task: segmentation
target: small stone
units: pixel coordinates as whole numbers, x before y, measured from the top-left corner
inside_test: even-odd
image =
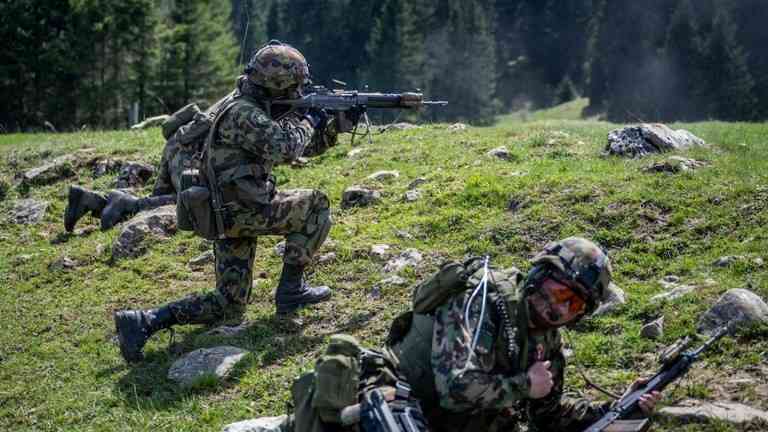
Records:
[[[317,260],[319,264],[325,264],[330,263],[336,260],[337,256],[335,252],[329,252],[319,256]]]
[[[408,232],[407,231],[395,229],[393,232],[396,237],[400,239],[407,240],[414,240],[414,236]]]
[[[744,257],[738,256],[724,256],[719,258],[712,264],[712,265],[716,267],[722,267],[720,268],[728,267],[732,265],[743,258]]]
[[[675,275],[668,275],[664,277],[660,283],[664,284],[667,283],[672,283],[672,284],[680,282],[680,277]]]
[[[219,336],[230,337],[236,337],[242,335],[255,325],[253,322],[246,321],[236,326],[220,326],[210,330],[205,333],[207,335]]]
[[[354,148],[347,153],[347,158],[352,159],[357,159],[362,157],[366,153],[366,149],[362,148]]]
[[[488,156],[497,158],[508,161],[512,158],[510,151],[504,146],[502,146],[491,150],[487,153]]]
[[[463,123],[455,123],[447,127],[448,131],[453,132],[465,131],[467,129],[467,125]]]
[[[164,240],[170,238],[176,231],[176,208],[173,204],[145,212],[141,212],[125,223],[112,247],[112,259],[134,258],[139,256],[145,252],[146,248],[145,240],[151,238],[155,240]]]
[[[758,258],[754,258],[753,261],[754,266],[759,267],[760,267],[764,266],[765,262],[763,258],[757,257]]]
[[[225,426],[222,432],[283,432],[285,429],[284,424],[286,424],[288,420],[288,415],[280,415],[282,416],[270,417],[265,417],[237,422]]]
[[[372,257],[383,260],[389,257],[390,253],[391,246],[386,244],[376,244],[371,246],[369,253]]]
[[[276,256],[280,257],[284,256],[286,247],[286,243],[285,241],[281,241],[275,245],[273,249]]]
[[[701,317],[697,325],[697,331],[701,333],[710,333],[721,326],[730,322],[735,319],[739,320],[741,325],[768,324],[768,306],[763,299],[753,292],[745,289],[731,289],[721,296],[714,306]]]
[[[174,362],[170,368],[168,374],[168,379],[176,382],[185,387],[193,386],[201,377],[212,376],[221,379],[227,378],[235,366],[244,359],[248,352],[242,349],[231,346],[222,346],[219,347],[199,349],[192,352]]]
[[[383,269],[384,273],[396,273],[407,267],[416,267],[423,259],[422,255],[417,249],[408,249],[396,257],[389,260]]]
[[[708,164],[704,162],[677,156],[672,156],[664,161],[652,164],[644,170],[647,172],[661,172],[676,173],[695,170],[696,169],[704,167]]]
[[[646,324],[641,328],[640,335],[645,338],[652,339],[657,339],[663,335],[664,319],[663,316],[655,320]]]
[[[421,127],[411,123],[403,122],[398,123],[389,124],[383,128],[383,131],[396,130],[403,130],[418,129]]]
[[[32,225],[42,222],[49,204],[48,202],[31,199],[24,199],[14,202],[13,206],[10,211],[10,221],[16,224]]]
[[[611,282],[608,287],[604,296],[604,299],[598,308],[593,312],[592,316],[598,316],[610,314],[612,312],[620,306],[626,303],[626,294],[622,289],[612,282]]]
[[[428,181],[427,179],[422,177],[418,177],[409,183],[407,187],[408,190],[413,190],[422,185],[427,183]]]
[[[344,209],[355,207],[363,207],[368,206],[377,202],[382,198],[380,192],[358,186],[353,186],[348,188],[343,192],[341,206]]]
[[[369,179],[382,182],[392,180],[398,178],[400,174],[398,171],[378,171],[368,176],[368,180]]]
[[[215,263],[215,256],[213,250],[209,250],[205,252],[189,261],[189,266],[194,267],[199,267]]]
[[[659,415],[669,418],[673,418],[685,422],[696,422],[717,421],[739,425],[751,423],[757,421],[768,422],[768,412],[760,410],[738,403],[722,401],[709,402],[694,400],[684,400],[677,406],[670,406],[664,407],[659,410]]]
[[[694,285],[682,285],[672,283],[674,284],[668,284],[667,287],[668,291],[651,297],[650,301],[653,302],[669,301],[677,299],[682,297],[696,290],[698,287]]]
[[[421,198],[422,194],[420,191],[416,190],[410,190],[405,193],[404,198],[405,202],[415,202],[419,200]]]
[[[69,270],[73,269],[77,266],[77,262],[65,256],[51,263],[48,267],[50,271],[54,271]]]
[[[102,243],[97,244],[95,251],[96,255],[96,256],[100,256],[104,254],[104,253],[107,249],[107,245],[106,245]]]

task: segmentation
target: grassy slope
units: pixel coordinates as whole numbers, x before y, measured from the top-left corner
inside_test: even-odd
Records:
[[[585,322],[569,335],[575,347],[575,362],[588,370],[594,380],[615,390],[655,368],[651,359],[661,346],[694,329],[697,315],[727,289],[748,286],[768,299],[768,269],[741,263],[723,270],[710,265],[718,256],[743,254],[767,259],[768,145],[768,125],[705,123],[684,126],[713,144],[712,149],[692,151],[690,156],[709,161],[711,166],[689,175],[644,174],[641,169],[659,156],[639,161],[598,158],[611,123],[543,119],[524,123],[506,119],[496,126],[451,133],[442,125],[378,135],[361,160],[347,159],[348,140],[302,169],[283,168],[277,173],[283,187],[315,187],[327,192],[336,208],[345,186],[365,183],[382,190],[384,202],[370,209],[336,210],[331,243],[321,251],[336,251],[337,262],[313,267],[313,279],[336,287],[333,301],[303,312],[303,331],[273,321],[272,291],[281,265],[272,248],[279,238],[260,238],[256,267],[267,276],[257,280],[248,317],[256,326],[236,339],[203,335],[204,328],[179,328],[171,351],[168,332],[154,338],[147,347],[148,361],[132,369],[124,365],[114,344],[111,313],[118,308],[156,305],[212,286],[213,269],[191,270],[186,263],[209,246],[186,232],[150,246],[146,256],[110,265],[109,248],[118,230],[63,237],[61,218],[65,205],[66,182],[31,189],[28,196],[51,201],[44,223],[34,226],[0,225],[0,402],[0,430],[218,430],[225,424],[246,418],[284,412],[291,378],[312,367],[314,357],[334,331],[350,332],[373,346],[382,343],[389,320],[409,305],[409,287],[384,287],[379,299],[371,298],[372,286],[382,278],[382,264],[366,255],[371,243],[389,243],[398,250],[413,247],[427,253],[420,269],[401,272],[411,283],[421,279],[445,258],[489,252],[497,265],[527,267],[526,260],[547,241],[569,235],[589,236],[609,248],[614,259],[617,283],[627,291],[630,302],[615,315]],[[157,163],[162,145],[159,131],[0,136],[0,178],[7,183],[16,171],[39,165],[41,159],[95,146],[98,154]],[[180,391],[164,377],[168,367],[180,352],[223,344],[239,345],[254,352],[250,361],[229,384]],[[686,396],[721,397],[719,383],[737,367],[764,368],[768,343],[744,338],[725,341],[698,371],[672,392],[674,399]],[[656,307],[648,299],[662,290],[657,280],[671,273],[692,284],[712,277],[717,283],[694,295]],[[641,322],[662,313],[666,316],[667,332],[658,343],[638,338]],[[750,384],[729,396],[768,409],[762,388]],[[421,202],[406,203],[401,199],[409,182],[420,176],[428,179]],[[388,184],[374,184],[365,177],[382,168],[398,170],[402,176]],[[83,169],[73,181],[107,191],[113,175],[95,180]],[[515,155],[511,162],[489,159],[484,153],[503,144]],[[82,263],[74,270],[49,270],[49,264],[65,256]],[[3,214],[19,193],[14,189],[0,205]],[[577,391],[584,386],[572,369],[568,384]],[[511,198],[523,204],[516,213],[505,210]],[[400,239],[397,229],[411,233],[412,239]],[[724,425],[709,425],[706,430],[730,430]],[[94,225],[98,222],[88,217],[82,222]]]

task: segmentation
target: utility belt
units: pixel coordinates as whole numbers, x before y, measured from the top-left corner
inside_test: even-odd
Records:
[[[259,213],[266,220],[271,217],[272,209],[271,202],[276,194],[276,180],[274,176],[266,173],[261,164],[242,164],[219,172],[216,177],[216,181],[221,200],[220,209],[215,209],[212,204],[212,189],[206,175],[201,175],[200,170],[195,168],[186,169],[181,176],[179,200],[177,207],[177,224],[179,229],[193,231],[204,238],[215,240],[223,235],[216,223],[217,213],[221,219],[223,232],[229,228],[227,221],[231,220],[231,212],[236,209],[242,209]]]

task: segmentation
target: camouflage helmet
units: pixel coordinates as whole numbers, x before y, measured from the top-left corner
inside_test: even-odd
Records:
[[[292,88],[298,88],[308,83],[310,78],[308,63],[303,55],[296,49],[291,46],[276,40],[271,40],[268,44],[259,49],[251,58],[245,68],[244,72],[253,83],[271,90],[282,91]]]
[[[607,294],[612,271],[609,259],[603,250],[596,244],[586,239],[578,237],[571,237],[547,244],[543,250],[533,258],[532,263],[537,267],[550,266],[558,270],[565,276],[578,284],[575,288],[586,301],[588,313],[594,311]]]

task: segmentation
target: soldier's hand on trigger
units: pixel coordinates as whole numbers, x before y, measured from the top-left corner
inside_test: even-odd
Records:
[[[304,117],[312,126],[316,130],[322,130],[328,122],[328,114],[324,110],[317,108],[311,108],[305,113]]]

